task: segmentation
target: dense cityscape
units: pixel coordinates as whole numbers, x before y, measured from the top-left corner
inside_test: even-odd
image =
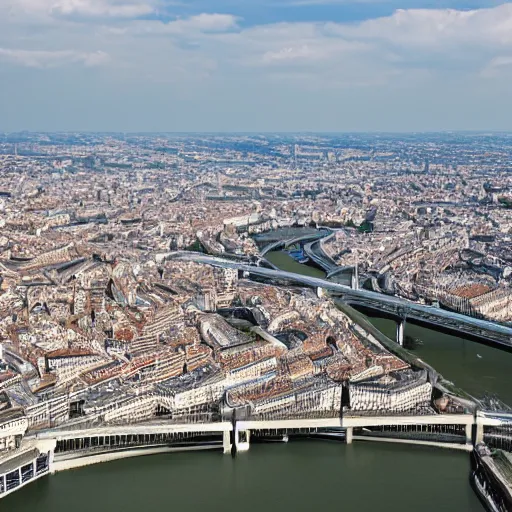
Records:
[[[427,134],[218,134],[30,133],[0,134],[0,498],[45,474],[102,461],[107,454],[158,447],[216,446],[234,455],[249,448],[251,438],[282,441],[294,436],[331,436],[347,443],[364,438],[446,446],[471,452],[473,486],[489,510],[508,511],[512,505],[512,403],[468,395],[408,350],[417,341],[403,335],[405,321],[417,321],[464,333],[507,352],[512,348],[512,138],[510,134],[437,133]],[[397,322],[396,340],[382,335],[366,318],[372,311]]]

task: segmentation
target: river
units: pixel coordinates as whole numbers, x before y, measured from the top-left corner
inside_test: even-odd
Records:
[[[264,511],[301,512],[321,511],[368,512],[382,511],[405,512],[479,512],[483,509],[468,483],[469,459],[468,454],[413,446],[405,448],[381,443],[361,442],[351,445],[326,441],[293,441],[287,444],[253,444],[247,453],[240,454],[234,459],[219,452],[185,452],[127,459],[60,473],[44,478],[0,501],[0,510],[22,512],[147,512],[173,510],[184,512],[212,511],[233,512],[260,512]]]
[[[293,259],[290,255],[283,251],[273,251],[266,254],[265,258],[279,268],[288,270],[288,271],[310,276],[324,279],[326,275],[324,271],[312,266],[299,263]]]

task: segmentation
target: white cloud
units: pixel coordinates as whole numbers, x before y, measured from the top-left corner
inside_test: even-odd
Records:
[[[333,23],[325,25],[328,34],[344,37],[379,41],[401,45],[412,45],[421,47],[438,48],[448,51],[455,45],[474,45],[479,44],[508,45],[512,44],[512,4],[508,3],[494,8],[465,11],[450,9],[421,9],[397,10],[392,16],[368,20],[356,25],[338,24]]]
[[[498,56],[491,59],[483,68],[481,72],[480,76],[484,78],[495,78],[504,74],[512,75],[512,55],[508,55],[506,56]],[[507,79],[511,79],[509,75]]]
[[[492,67],[497,67],[512,66],[512,56],[499,56],[501,57],[496,57],[492,59],[489,65]]]
[[[108,62],[109,57],[106,53],[99,51],[90,53],[86,53],[73,51],[42,51],[36,50],[32,51],[17,49],[12,49],[0,48],[0,58],[22,66],[36,68],[52,68],[75,63],[79,63],[88,67],[92,67],[102,65]]]
[[[225,32],[237,28],[237,17],[229,14],[202,13],[198,15],[185,18],[180,18],[167,22],[156,20],[145,20],[131,22],[124,27],[115,27],[107,29],[113,33],[121,35],[172,35],[184,37],[193,36],[199,33],[211,34]]]
[[[321,57],[317,52],[306,44],[301,46],[295,47],[292,46],[279,49],[280,50],[266,52],[263,56],[263,62],[277,62],[279,63],[283,61],[302,59],[317,59]]]
[[[368,4],[383,3],[387,0],[282,0],[277,2],[277,5],[281,7],[290,7],[313,6],[331,5],[340,4]]]
[[[24,13],[28,15],[71,16],[96,17],[99,18],[109,17],[118,18],[135,18],[154,12],[154,5],[150,2],[146,3],[139,0],[7,0],[7,5],[10,6],[10,11],[14,13]]]
[[[460,120],[459,127],[481,126],[496,127],[495,118],[508,127],[512,118],[512,90],[503,78],[512,75],[512,2],[494,8],[463,11],[444,9],[402,9],[388,16],[355,23],[309,22],[286,22],[252,25],[250,18],[241,23],[233,14],[205,13],[190,17],[178,16],[171,20],[154,19],[167,0],[0,0],[0,71],[9,93],[0,98],[0,118],[8,118],[13,106],[25,108],[28,120],[39,111],[42,125],[48,121],[46,98],[57,104],[79,105],[92,125],[119,126],[126,122],[136,129],[152,129],[157,126],[173,129],[198,128],[305,129],[396,128],[405,119],[410,127],[436,128],[438,116]],[[41,86],[29,102],[21,100],[27,77],[12,71],[14,65],[52,70],[36,75]],[[81,69],[109,62],[100,74]],[[151,10],[156,16],[137,19]],[[463,122],[473,118],[473,126]],[[365,125],[372,118],[377,124]],[[79,95],[81,102],[71,100]]]
[[[90,66],[103,63],[108,53],[112,76],[134,81],[143,80],[156,83],[181,83],[184,89],[190,86],[203,87],[208,80],[229,83],[266,85],[286,82],[295,89],[322,90],[329,88],[368,85],[403,87],[423,81],[442,84],[444,80],[457,77],[463,81],[482,78],[482,69],[492,69],[493,76],[507,67],[496,59],[512,53],[512,2],[494,8],[463,11],[448,9],[420,9],[398,10],[390,16],[372,19],[357,23],[309,22],[285,22],[250,26],[239,24],[238,18],[232,14],[204,13],[195,16],[178,18],[171,21],[127,19],[151,9],[158,10],[159,0],[15,0],[17,7],[25,10],[53,15],[52,22],[38,31],[30,30],[36,25],[32,18],[25,28],[0,24],[0,47],[15,47],[19,49],[0,52],[0,57],[26,66],[43,67],[80,63]],[[77,23],[78,16],[90,16],[87,24]]]
[[[303,78],[304,65],[312,68],[311,77],[318,78],[318,73],[331,77],[335,74],[333,67],[338,69],[338,76],[342,75],[345,82],[353,75],[355,83],[359,83],[362,74],[368,79],[372,74],[378,82],[385,76],[391,80],[406,79],[408,70],[416,77],[419,71],[446,77],[453,76],[477,76],[484,65],[505,49],[512,49],[512,4],[505,4],[494,8],[466,11],[458,11],[451,9],[426,9],[398,10],[391,16],[373,19],[357,23],[282,23],[264,26],[256,26],[238,33],[225,36],[225,46],[235,49],[227,53],[240,55],[244,63],[271,66],[269,73],[275,73],[278,66],[285,66],[292,79],[294,66]]]
[[[213,14],[204,13],[185,19],[180,19],[168,24],[168,26],[175,28],[178,32],[185,32],[189,30],[195,30],[203,32],[221,32],[237,27],[237,19],[235,16],[228,14]]]

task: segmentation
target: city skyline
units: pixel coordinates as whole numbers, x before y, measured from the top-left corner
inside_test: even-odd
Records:
[[[0,7],[0,75],[4,93],[0,101],[0,131],[225,132],[349,132],[512,131],[512,93],[507,83],[512,75],[512,3],[468,1],[402,2],[285,1],[254,6],[240,1],[174,3],[154,0],[43,0],[9,0]]]

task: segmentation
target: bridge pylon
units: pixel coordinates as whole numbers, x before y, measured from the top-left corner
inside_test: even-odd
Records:
[[[405,319],[401,319],[397,322],[396,331],[396,342],[401,346],[405,345],[404,344],[404,337],[405,323]]]
[[[407,317],[407,309],[405,308],[399,307],[397,310],[398,317],[396,331],[396,341],[400,346],[404,346],[405,330],[406,323]]]

